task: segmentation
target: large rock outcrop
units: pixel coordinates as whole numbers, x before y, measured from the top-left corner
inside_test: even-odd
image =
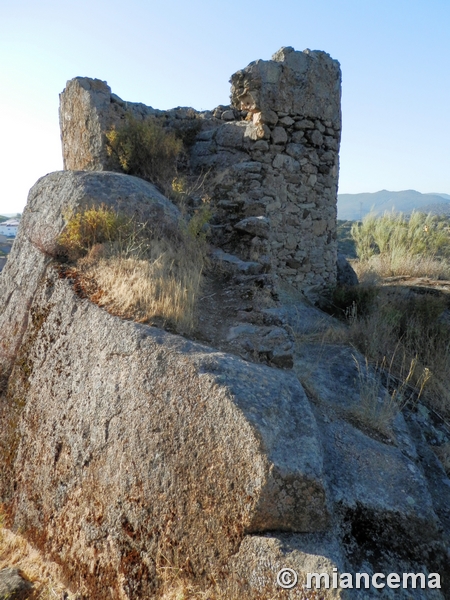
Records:
[[[77,294],[70,279],[62,277],[48,250],[68,208],[111,201],[133,212],[139,206],[175,221],[178,213],[149,185],[126,176],[107,173],[65,172],[48,175],[33,187],[11,258],[0,279],[0,329],[14,325],[6,349],[8,379],[6,394],[1,397],[0,496],[13,526],[22,530],[45,554],[62,564],[67,579],[84,599],[142,599],[157,595],[164,567],[177,567],[184,575],[207,586],[213,579],[227,597],[274,598],[280,591],[275,582],[278,571],[285,566],[297,570],[302,583],[307,572],[438,572],[442,579],[442,589],[396,590],[396,598],[448,599],[450,519],[450,483],[436,457],[428,451],[417,420],[408,424],[398,413],[388,438],[358,416],[361,397],[352,349],[334,345],[296,344],[293,371],[253,363],[150,326],[119,319]],[[315,328],[316,310],[293,305],[269,309],[266,314],[279,315],[281,328],[297,315],[296,332]],[[321,598],[364,599],[380,597],[376,590],[332,589],[321,591]],[[301,585],[286,593],[292,598],[305,598]],[[48,232],[45,243],[33,243],[34,234]]]
[[[289,47],[280,49],[269,61],[257,60],[231,77],[231,106],[202,112],[184,108],[162,111],[137,103],[125,102],[113,93],[106,82],[79,77],[68,82],[61,96],[60,117],[64,163],[65,169],[108,170],[119,168],[107,151],[106,132],[120,126],[128,114],[139,120],[153,119],[184,136],[188,133],[191,140],[187,148],[189,167],[186,172],[196,181],[205,177],[205,192],[210,196],[216,209],[214,224],[215,244],[247,261],[255,261],[272,271],[275,282],[286,283],[310,295],[323,291],[336,283],[336,209],[341,127],[340,96],[341,76],[339,63],[323,52],[306,50],[300,53]]]
[[[93,205],[105,204],[142,221],[160,222],[161,227],[176,226],[180,215],[176,207],[171,203],[152,185],[140,179],[116,173],[67,172],[55,172],[40,179],[30,191],[28,202],[21,221],[21,228],[12,248],[2,281],[2,338],[0,342],[0,378],[7,376],[22,339],[28,320],[32,300],[46,268],[54,256],[56,251],[55,242],[65,225],[66,219],[72,211]]]
[[[22,436],[15,464],[16,477],[13,501],[16,525],[26,530],[56,558],[66,557],[73,581],[81,575],[100,591],[106,585],[122,588],[131,596],[149,593],[155,582],[157,556],[170,554],[172,543],[182,564],[188,559],[197,574],[222,565],[236,551],[244,533],[278,530],[313,531],[326,529],[329,519],[322,469],[323,458],[313,413],[301,386],[293,374],[248,363],[236,357],[224,355],[156,329],[123,321],[75,295],[69,283],[48,272],[46,282],[40,289],[32,308],[37,324],[28,331],[22,347],[30,346],[26,356],[26,380],[21,388],[28,401],[22,417]],[[18,367],[12,374],[17,395],[25,373]],[[135,559],[145,553],[146,561]]]

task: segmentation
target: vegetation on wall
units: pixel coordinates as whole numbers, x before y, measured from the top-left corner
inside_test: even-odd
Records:
[[[119,126],[110,130],[106,135],[107,139],[107,152],[117,164],[125,173],[138,176],[158,186],[167,194],[171,189],[172,182],[177,172],[177,161],[183,150],[183,140],[172,131],[165,128],[154,118],[140,121],[128,114],[126,120]]]
[[[94,207],[89,207],[81,211],[71,213],[66,215],[66,225],[58,240],[59,253],[66,256],[69,260],[75,260],[86,255],[95,245],[109,243],[118,243],[129,238],[133,229],[133,223],[131,219],[117,213],[105,204]]]
[[[144,120],[139,120],[128,114],[122,124],[112,129],[106,133],[108,155],[116,162],[116,166],[128,174],[138,176],[160,187],[169,197],[173,189],[173,184],[178,178],[178,186],[181,180],[178,174],[178,165],[184,156],[186,147],[192,145],[201,126],[201,122],[196,119],[189,119],[181,122],[177,127],[172,130],[166,127],[156,118],[148,118]]]

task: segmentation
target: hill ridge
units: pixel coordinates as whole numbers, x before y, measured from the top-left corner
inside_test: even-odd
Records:
[[[442,193],[422,193],[412,189],[397,191],[391,191],[384,189],[377,192],[366,192],[354,194],[338,194],[338,219],[343,220],[356,220],[361,218],[373,210],[375,213],[380,213],[394,209],[399,212],[409,213],[413,210],[423,210],[427,212],[436,212],[435,205],[445,205],[449,204],[448,209],[442,212],[450,212],[450,195]]]

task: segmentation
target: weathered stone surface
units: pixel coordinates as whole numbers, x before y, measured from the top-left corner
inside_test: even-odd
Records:
[[[407,600],[442,600],[447,597],[444,585],[440,589],[412,589],[411,585],[406,589],[389,589],[387,585],[381,590],[376,589],[370,584],[367,590],[362,582],[361,589],[356,589],[355,573],[368,573],[370,579],[374,573],[414,573],[427,572],[420,560],[415,562],[386,555],[380,563],[374,560],[373,553],[360,562],[348,557],[336,540],[339,535],[337,528],[324,534],[279,534],[275,532],[261,536],[254,535],[245,537],[238,552],[229,563],[231,573],[229,591],[231,597],[234,590],[239,588],[239,583],[246,582],[246,586],[241,591],[240,597],[287,598],[294,600],[306,600],[308,592],[313,599],[315,595],[324,600],[375,600],[381,598]],[[298,574],[298,583],[291,589],[281,592],[276,582],[277,575],[281,569],[291,569]],[[305,589],[307,573],[328,573],[330,584],[328,590],[322,582],[320,591],[313,589],[309,592]],[[354,580],[353,589],[333,589],[333,574],[339,583],[339,574],[350,573]]]
[[[0,276],[0,303],[2,310],[0,317],[0,326],[3,333],[0,343],[0,371],[7,372],[20,344],[28,319],[32,298],[54,253],[56,239],[65,225],[65,217],[70,211],[80,207],[103,203],[135,216],[143,222],[158,222],[162,228],[176,226],[179,218],[179,211],[152,185],[138,178],[110,172],[75,172],[67,171],[52,173],[40,179],[30,191],[26,208],[8,261]]]
[[[261,273],[263,269],[263,265],[258,262],[253,262],[243,261],[237,257],[228,253],[223,252],[220,248],[213,251],[212,256],[213,260],[217,261],[220,267],[233,273],[249,274],[250,275]]]
[[[320,333],[330,329],[339,329],[343,326],[334,319],[322,311],[314,307],[302,302],[288,303],[278,307],[263,309],[262,313],[268,318],[284,325],[297,336]]]
[[[345,256],[338,252],[337,259],[337,284],[342,285],[351,286],[358,285],[358,278],[355,271],[345,257]]]
[[[246,233],[264,238],[268,238],[270,233],[270,223],[268,219],[260,216],[261,217],[249,217],[235,224],[235,229]]]
[[[221,116],[221,119],[225,121],[231,121],[235,119],[234,111],[230,109],[223,112]]]
[[[423,474],[416,464],[404,455],[400,449],[373,439],[347,423],[340,421],[336,421],[324,427],[324,438],[327,455],[328,474],[334,501],[345,514],[344,518],[351,521],[356,517],[365,522],[368,531],[375,526],[379,543],[396,550],[407,548],[413,543],[417,544],[436,540],[439,527],[438,522]],[[416,551],[415,558],[420,559]]]
[[[209,565],[222,563],[236,549],[243,531],[285,530],[304,531],[322,530],[328,524],[328,513],[321,476],[322,459],[315,422],[303,391],[294,375],[218,353],[154,328],[120,320],[75,295],[68,281],[59,279],[49,272],[32,305],[33,314],[45,314],[38,326],[30,324],[24,343],[29,376],[26,388],[26,404],[21,428],[22,436],[15,465],[16,477],[14,500],[15,522],[56,556],[71,556],[66,568],[74,579],[86,580],[96,554],[98,590],[109,581],[131,593],[151,588],[155,569],[150,562],[138,580],[130,569],[137,560],[130,557],[142,551],[155,558],[168,539],[176,539],[179,556],[188,557],[198,573]],[[20,380],[20,364],[12,373],[13,380]],[[114,579],[125,570],[127,582]]]
[[[278,114],[274,111],[269,109],[264,112],[255,112],[252,116],[254,125],[258,125],[260,123],[272,126],[276,125],[279,119]]]
[[[216,143],[220,146],[231,148],[241,148],[243,143],[246,124],[244,123],[228,123],[223,125],[217,129],[216,139]]]
[[[320,51],[312,51],[296,52],[292,47],[285,47],[274,54],[271,61],[258,60],[232,76],[232,103],[243,110],[284,112],[288,115],[301,115],[309,119],[318,118],[330,120],[334,127],[340,127],[340,69],[337,61],[333,61],[328,54]]]
[[[111,90],[106,82],[96,79],[78,77],[67,82],[66,87],[60,97],[60,123],[63,153],[64,168],[74,170],[107,170],[108,158],[105,146],[104,133],[112,125],[109,115],[111,100]]]
[[[298,574],[298,584],[291,589],[286,591],[286,597],[297,600],[303,600],[305,596],[306,573],[327,573],[331,576],[335,567],[339,568],[339,572],[345,572],[345,557],[335,539],[328,534],[300,535],[291,535],[271,533],[264,536],[253,535],[245,537],[238,552],[232,559],[230,566],[238,581],[245,581],[252,592],[268,598],[277,597],[275,593],[280,593],[280,589],[276,582],[277,575],[281,569],[291,568]],[[319,597],[328,600],[335,599],[346,600],[355,596],[349,596],[347,590],[328,590],[322,589]],[[246,597],[244,589],[241,597]]]
[[[295,371],[322,412],[327,415],[321,427],[325,450],[325,469],[330,486],[330,492],[338,512],[342,512],[344,521],[351,523],[360,519],[362,528],[367,532],[371,547],[383,545],[391,550],[408,549],[409,557],[419,561],[422,546],[439,539],[439,522],[434,507],[436,503],[431,497],[410,432],[401,413],[378,410],[365,395],[370,393],[366,385],[379,386],[379,398],[373,397],[372,402],[388,401],[388,393],[374,374],[367,370],[363,358],[352,348],[335,345],[320,345],[308,343],[303,345],[295,356]],[[413,538],[418,552],[410,551]],[[450,489],[443,494],[450,499]]]
[[[19,569],[15,568],[7,568],[0,570],[0,600],[27,600],[32,597],[33,587],[32,583],[23,577]]]
[[[288,136],[286,130],[282,127],[275,127],[272,131],[271,135],[273,144],[283,144],[287,142],[288,138]]]
[[[262,326],[251,324],[239,324],[230,329],[227,337],[227,341],[232,342],[233,345],[242,347],[246,351],[260,360],[266,361],[275,366],[282,368],[292,368],[294,347],[291,339],[285,329],[278,327]]]
[[[296,356],[296,371],[300,379],[308,377],[309,388],[316,401],[349,408],[359,403],[360,393],[358,382],[358,370],[355,358],[359,359],[360,364],[364,366],[364,361],[355,349],[345,345],[331,344],[318,345],[313,343],[306,343],[301,345]]]
[[[292,173],[298,172],[300,167],[299,163],[295,159],[288,155],[282,154],[277,154],[273,161],[272,166],[276,169],[282,169]]]
[[[40,261],[61,229],[65,208],[107,201],[130,212],[177,222],[178,212],[150,186],[123,175],[84,172],[50,174],[33,188],[12,258],[1,279],[0,326],[5,330],[12,318],[10,363],[13,367],[6,395],[0,398],[1,448],[11,440],[6,463],[1,462],[0,497],[13,519],[42,550],[62,564],[67,577],[83,596],[140,600],[152,596],[158,584],[159,556],[173,564],[189,564],[189,572],[203,582],[220,572],[225,597],[232,597],[236,575],[242,585],[243,598],[277,597],[276,574],[285,565],[300,572],[386,572],[441,572],[445,591],[449,576],[450,484],[428,445],[429,429],[421,431],[424,407],[407,423],[399,412],[385,432],[358,412],[363,394],[359,374],[371,376],[361,356],[348,346],[306,342],[302,336],[319,333],[333,325],[331,318],[297,300],[301,294],[289,285],[279,287],[279,302],[242,307],[223,344],[227,352],[247,346],[245,360],[148,326],[116,318],[75,293],[70,280],[61,278],[48,257]],[[245,272],[259,266],[226,255],[237,291],[244,292],[250,279],[261,283],[268,275]],[[247,160],[229,167],[229,176],[259,177],[265,168],[259,161]],[[322,597],[364,600],[371,597],[366,590],[332,590]],[[439,592],[410,591],[403,599],[443,599]],[[253,352],[277,367],[295,367],[288,371],[251,362]],[[285,200],[288,218],[296,218],[298,206],[292,198]],[[285,262],[303,269],[301,248]],[[303,588],[297,587],[289,597],[302,599]],[[20,418],[7,420],[10,411]],[[31,243],[39,232],[39,244]]]

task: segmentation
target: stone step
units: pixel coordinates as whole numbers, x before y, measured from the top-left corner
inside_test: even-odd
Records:
[[[234,255],[227,253],[220,249],[215,249],[212,253],[212,259],[228,271],[234,274],[256,275],[262,273],[265,265],[252,261],[244,261]]]

